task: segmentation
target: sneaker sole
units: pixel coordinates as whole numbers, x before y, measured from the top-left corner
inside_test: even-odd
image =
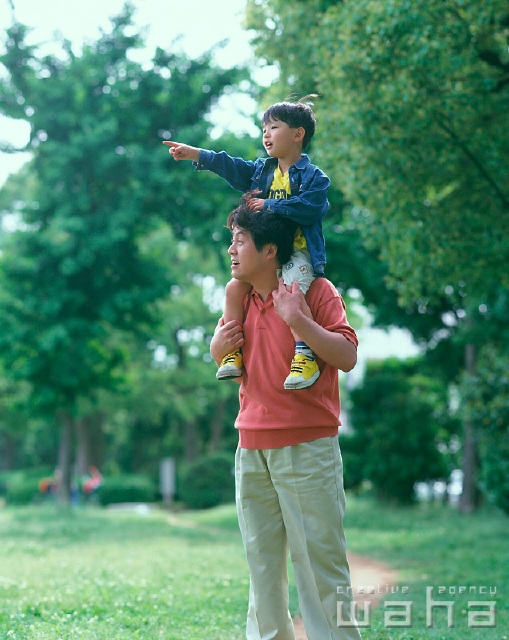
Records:
[[[219,380],[227,380],[237,378],[242,376],[244,372],[240,371],[239,371],[234,372],[216,373],[216,379]]]
[[[320,375],[318,370],[309,380],[302,382],[294,384],[295,385],[284,383],[284,388],[287,390],[299,390],[307,388],[313,385]]]

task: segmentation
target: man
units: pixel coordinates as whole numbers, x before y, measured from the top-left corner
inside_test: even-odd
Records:
[[[240,409],[235,425],[239,432],[239,445],[236,455],[236,496],[239,521],[250,571],[250,590],[246,634],[247,640],[294,640],[293,626],[288,610],[287,554],[290,550],[304,624],[309,640],[359,640],[360,635],[350,612],[350,580],[343,524],[345,501],[342,478],[342,465],[337,438],[340,408],[338,370],[349,371],[356,365],[357,336],[347,321],[343,300],[329,281],[322,277],[314,280],[304,300],[296,282],[289,292],[276,272],[288,259],[292,251],[295,223],[272,213],[251,211],[244,203],[229,215],[228,226],[232,232],[231,255],[233,277],[253,287],[245,302],[244,324],[220,321],[211,344],[211,355],[219,363],[225,354],[242,347],[245,370],[240,381]],[[282,388],[294,347],[293,331],[301,336],[317,356],[321,373],[315,384],[307,389],[288,392]],[[343,621],[338,627],[338,607]]]

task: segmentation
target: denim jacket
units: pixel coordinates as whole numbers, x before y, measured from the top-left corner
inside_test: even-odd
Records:
[[[201,149],[198,162],[193,163],[196,170],[209,170],[225,179],[232,188],[244,192],[260,189],[260,197],[265,199],[263,210],[289,218],[298,223],[306,240],[315,276],[323,276],[326,262],[325,251],[325,242],[322,229],[322,220],[329,207],[327,196],[330,183],[328,176],[316,166],[310,163],[309,157],[305,154],[293,165],[289,169],[291,195],[290,199],[272,199],[266,197],[272,184],[274,172],[278,162],[278,158],[260,158],[254,161],[247,161],[240,158],[233,158],[223,151],[218,153]]]

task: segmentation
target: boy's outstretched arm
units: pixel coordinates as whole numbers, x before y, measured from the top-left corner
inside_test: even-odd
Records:
[[[191,160],[197,162],[199,159],[200,149],[192,146],[177,142],[171,141],[163,141],[163,145],[164,144],[170,147],[169,152],[176,161],[183,160]]]

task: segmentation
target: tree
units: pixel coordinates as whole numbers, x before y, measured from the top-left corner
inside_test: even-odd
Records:
[[[377,496],[382,499],[402,503],[410,503],[415,499],[414,486],[416,482],[444,478],[448,473],[445,456],[439,452],[439,444],[446,448],[452,422],[448,421],[440,425],[439,414],[444,415],[443,406],[447,401],[441,383],[420,373],[421,363],[420,359],[404,361],[390,359],[382,362],[369,361],[363,385],[351,391],[353,406],[350,416],[354,430],[354,435],[340,437],[340,443],[347,452],[345,464],[347,482],[351,478],[357,479],[352,484],[357,484],[365,478],[370,481]],[[349,465],[356,468],[349,472]]]
[[[389,266],[392,285],[405,301],[436,296],[449,286],[457,290],[465,286],[472,292],[493,282],[509,285],[507,234],[509,200],[508,143],[506,134],[509,116],[507,110],[509,56],[507,52],[509,18],[506,3],[501,0],[460,2],[435,0],[414,2],[362,0],[356,3],[321,0],[291,3],[249,0],[248,26],[258,31],[255,46],[260,57],[280,67],[279,92],[302,94],[317,90],[323,97],[316,103],[320,118],[313,155],[328,169],[335,184],[355,206],[354,218],[370,246],[378,248]]]
[[[213,67],[210,53],[197,60],[157,49],[150,70],[129,59],[129,51],[142,45],[140,34],[130,35],[133,8],[127,4],[122,13],[112,20],[112,29],[76,55],[67,41],[62,41],[63,56],[37,57],[36,48],[26,44],[27,27],[15,23],[7,32],[5,52],[0,59],[6,73],[0,82],[1,113],[30,122],[31,134],[27,149],[34,153],[25,195],[7,210],[19,212],[18,230],[3,237],[0,270],[1,288],[0,348],[6,367],[15,378],[29,382],[40,410],[57,415],[62,428],[61,452],[64,498],[69,494],[72,433],[84,399],[93,404],[98,389],[116,389],[121,382],[127,356],[124,336],[135,334],[146,341],[158,317],[157,303],[180,278],[177,269],[167,270],[167,260],[176,257],[179,239],[186,238],[188,228],[201,213],[201,205],[209,199],[204,187],[192,193],[188,181],[184,188],[160,142],[164,138],[181,135],[195,145],[203,140],[208,126],[203,117],[223,90],[241,78],[238,69],[224,70]],[[161,216],[170,220],[177,239],[163,260],[144,251],[141,240],[153,230]],[[216,253],[215,242],[210,243],[209,253]],[[205,212],[210,212],[214,202],[209,202]]]
[[[133,342],[129,349],[130,359],[121,393],[107,399],[110,445],[114,452],[111,456],[124,470],[154,473],[162,456],[171,456],[179,462],[190,461],[206,452],[225,448],[232,451],[235,447],[235,433],[232,427],[238,402],[238,389],[236,384],[219,384],[207,349],[217,321],[218,310],[211,303],[204,291],[220,293],[221,288],[210,275],[205,277],[199,271],[212,272],[212,267],[204,259],[199,246],[189,243],[179,243],[177,253],[173,260],[182,275],[177,284],[172,286],[168,296],[159,302],[161,321],[153,330],[151,340],[146,345]],[[168,225],[163,225],[143,242],[153,252],[165,252],[172,234]],[[231,432],[224,432],[227,424]]]
[[[387,266],[386,283],[395,292],[402,309],[417,310],[433,332],[428,342],[436,344],[445,336],[463,340],[466,361],[473,369],[476,344],[468,340],[484,324],[478,309],[486,306],[490,293],[509,286],[509,248],[507,243],[509,198],[509,145],[506,134],[509,115],[507,110],[509,57],[507,52],[509,15],[506,4],[500,0],[458,2],[454,0],[423,2],[363,0],[357,3],[322,0],[290,3],[248,0],[248,26],[256,30],[255,44],[260,57],[280,67],[280,82],[271,92],[303,94],[315,91],[323,96],[318,102],[319,125],[313,153],[351,205],[347,222],[361,232],[367,252],[375,251]],[[470,424],[465,423],[465,495],[473,496],[474,463],[476,455]],[[449,316],[449,326],[426,322],[439,311]],[[474,506],[470,497],[465,511]]]

